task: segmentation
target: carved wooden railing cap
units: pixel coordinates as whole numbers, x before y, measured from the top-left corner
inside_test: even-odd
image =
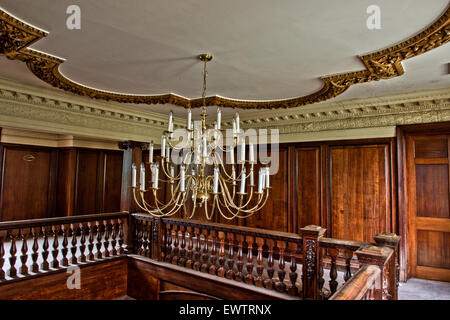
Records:
[[[384,233],[380,233],[374,236],[374,240],[377,244],[382,245],[386,245],[395,248],[399,242],[401,238],[401,237],[393,233],[387,232],[382,232]]]
[[[316,225],[309,225],[299,229],[302,235],[303,234],[307,234],[321,236],[325,233],[326,229]]]
[[[356,252],[355,252],[357,256],[360,263],[367,264],[384,265],[387,260],[391,257],[394,252],[394,249],[384,246],[379,246],[371,244],[360,247]]]

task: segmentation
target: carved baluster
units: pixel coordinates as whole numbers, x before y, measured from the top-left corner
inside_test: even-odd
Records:
[[[298,278],[297,269],[296,258],[297,244],[292,242],[293,243],[288,243],[288,247],[290,248],[290,271],[289,276],[291,283],[288,289],[288,293],[291,295],[297,296],[298,294],[298,290],[296,286],[297,276]]]
[[[136,221],[135,226],[136,238],[135,236],[136,242],[135,246],[136,254],[141,255],[143,255],[143,225],[144,221],[136,218],[135,223]]]
[[[53,236],[53,240],[52,247],[53,249],[51,253],[52,253],[52,255],[53,259],[51,263],[51,267],[55,269],[59,268],[59,262],[57,258],[58,258],[59,250],[59,243],[58,239],[59,235],[59,229],[57,225],[53,225],[55,226],[52,226]]]
[[[15,268],[17,248],[16,247],[16,235],[14,235],[13,231],[10,231],[9,234],[9,238],[11,239],[10,248],[10,259],[9,257],[10,264],[10,268],[8,272],[8,276],[12,277],[16,277],[17,275],[17,269]]]
[[[244,269],[243,252],[243,248],[245,240],[245,236],[239,234],[235,235],[235,236],[237,243],[238,248],[237,255],[237,263],[236,261],[237,273],[235,279],[236,281],[243,282],[244,280],[243,267]]]
[[[184,267],[186,262],[186,230],[185,226],[180,226],[181,231],[180,254],[180,258],[178,263],[179,265]]]
[[[264,270],[263,261],[263,251],[264,239],[262,238],[256,237],[256,242],[258,246],[258,252],[256,261],[257,263],[256,272],[257,270],[257,276],[255,280],[255,285],[259,287],[263,287],[263,274]]]
[[[277,273],[278,274],[279,282],[276,283],[276,289],[281,292],[285,292],[286,288],[286,284],[284,282],[286,271],[284,270],[285,266],[285,253],[286,245],[284,241],[277,241],[277,245],[279,249],[279,254],[278,269],[279,269]]]
[[[171,263],[176,265],[178,264],[179,256],[179,227],[178,225],[174,225],[173,228],[172,233],[173,231],[173,240],[174,238],[173,246],[174,246],[172,250],[173,254],[172,260]]]
[[[220,277],[224,277],[225,275],[225,233],[223,232],[219,232],[218,235],[220,241],[219,256],[219,261],[218,259],[219,264],[219,268],[217,274]]]
[[[172,251],[172,225],[170,224],[166,224],[166,236],[167,234],[166,248],[165,261],[170,263],[172,259],[172,255],[171,257]]]
[[[111,244],[112,250],[111,254],[112,256],[116,256],[118,255],[116,246],[117,244],[117,239],[116,241],[117,235],[117,222],[116,220],[112,220],[111,223]]]
[[[230,279],[234,279],[235,278],[234,265],[235,261],[234,260],[234,242],[235,236],[232,232],[227,234],[228,238],[228,258],[227,260],[228,270],[226,273],[226,278]],[[242,243],[240,240],[239,242],[242,248]],[[241,259],[242,261],[242,256]]]
[[[45,271],[49,270],[49,264],[47,260],[49,254],[48,249],[49,249],[48,232],[45,226],[43,226],[41,230],[42,230],[43,238],[44,238],[42,248],[43,248],[42,255],[42,259],[43,261],[41,265],[41,269]]]
[[[121,219],[118,220],[119,226],[118,238],[119,252],[118,250],[119,255],[123,255],[125,253],[124,244],[124,237],[123,224],[123,220]]]
[[[329,282],[331,295],[335,293],[338,285],[338,283],[336,280],[337,276],[336,259],[336,258],[338,254],[338,250],[333,248],[328,248],[328,252],[331,258],[330,280]]]
[[[274,283],[273,276],[275,271],[273,267],[274,265],[273,253],[276,241],[269,239],[267,240],[268,252],[267,262],[268,270],[267,268],[268,279],[265,280],[264,284],[265,288],[269,289],[273,289],[274,287]]]
[[[86,258],[85,254],[86,244],[85,246],[86,240],[86,228],[83,223],[81,223],[79,224],[80,234],[80,248],[79,246],[80,252],[80,259],[79,257],[80,262],[86,262]]]
[[[109,220],[105,220],[104,223],[104,231],[105,229],[103,240],[104,238],[103,244],[104,252],[104,256],[105,258],[110,257],[109,244],[110,244],[109,240],[110,232],[110,222]]]
[[[93,260],[95,259],[94,252],[93,254],[94,244],[94,236],[96,225],[95,227],[95,222],[89,222],[88,225],[89,234],[88,243],[88,260],[92,261]]]
[[[102,245],[101,240],[102,242],[102,234],[103,230],[102,229],[102,225],[100,221],[99,220],[96,224],[96,232],[97,230],[96,237],[96,244],[95,242],[96,250],[96,259],[101,259],[103,258],[101,249]]]
[[[193,241],[193,228],[189,226],[190,227],[187,227],[188,240],[187,243],[187,255],[186,268],[187,268],[191,269],[193,266],[193,246],[194,248]]]
[[[142,225],[143,229],[143,255],[149,257],[150,255],[150,248],[151,228],[151,221],[147,220],[144,220]]]
[[[27,265],[28,255],[27,234],[28,235],[26,231],[19,229],[19,237],[20,235],[22,242],[21,251],[20,262],[21,260],[21,265],[19,269],[19,273],[23,275],[27,275],[28,273],[28,269]]]
[[[4,258],[5,254],[4,245],[4,240],[3,235],[0,234],[0,280],[4,280],[5,278],[5,273],[3,269],[5,259],[4,261]]]
[[[324,252],[327,250],[324,248],[320,248],[318,249],[319,257],[319,279],[318,283],[319,287],[319,293],[322,298],[323,298],[323,286],[325,282],[324,277],[323,279],[324,273],[323,262],[323,258]]]
[[[349,250],[344,250],[344,256],[346,264],[346,268],[344,276],[345,283],[346,282],[351,278],[351,260],[353,256],[353,251]]]
[[[247,248],[247,262],[246,266],[247,274],[245,277],[245,282],[248,284],[254,284],[253,270],[254,266],[253,261],[253,249],[254,237],[252,236],[246,236]]]
[[[200,261],[201,253],[200,254],[201,246],[201,241],[200,232],[199,228],[194,228],[195,232],[196,240],[195,244],[194,263],[193,269],[197,271],[199,271],[201,266],[201,259]]]
[[[209,272],[208,271],[209,265],[209,232],[208,228],[203,230],[204,240],[203,244],[204,242],[202,253],[202,260],[203,262],[201,266],[201,271],[205,273]]]
[[[217,261],[217,244],[216,246],[217,240],[217,232],[213,230],[211,232],[211,239],[212,243],[211,250],[211,257],[210,262],[211,260],[211,265],[209,268],[209,273],[213,275],[216,275],[217,271],[217,267],[216,263]]]
[[[63,233],[62,250],[61,248],[62,256],[63,256],[60,262],[61,265],[64,266],[68,266],[68,261],[67,256],[68,250],[67,245],[68,247],[68,228],[67,226],[63,224],[61,227],[62,227]]]
[[[77,258],[76,254],[77,250],[77,226],[74,224],[72,224],[71,227],[71,237],[72,235],[71,244],[71,249],[70,247],[71,254],[70,263],[73,264],[77,264]]]
[[[39,243],[38,245],[39,232],[34,228],[30,228],[30,233],[31,233],[33,237],[33,241],[31,257],[32,261],[31,270],[31,272],[35,273],[39,272],[39,266],[37,263],[38,257]]]

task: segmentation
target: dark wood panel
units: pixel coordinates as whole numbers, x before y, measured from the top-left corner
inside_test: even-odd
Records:
[[[288,152],[288,147],[280,147],[278,155],[279,163],[278,173],[270,176],[270,186],[271,184],[270,194],[265,206],[258,212],[249,218],[245,219],[245,225],[253,227],[288,232],[289,230],[288,222],[289,220],[289,195]],[[259,172],[259,166],[255,166],[255,172]],[[255,181],[257,184],[257,174],[255,177]]]
[[[103,193],[103,204],[100,212],[115,212],[120,211],[120,200],[122,177],[122,172],[123,152],[106,151],[104,154],[104,164],[103,187],[102,185]]]
[[[443,165],[416,165],[415,169],[416,173],[416,216],[424,217],[445,218],[449,218],[449,175],[448,164]]]
[[[218,298],[213,296],[198,292],[192,290],[184,287],[173,284],[167,281],[160,281],[159,300],[218,300]]]
[[[294,183],[295,187],[294,194],[296,204],[297,222],[297,229],[309,225],[320,225],[321,205],[321,170],[320,147],[313,148],[295,148],[295,158],[296,178]]]
[[[330,187],[330,200],[328,228],[331,232],[331,236],[335,238],[371,242],[374,235],[381,232],[390,231],[390,223],[391,215],[390,208],[391,204],[390,193],[390,168],[389,145],[358,145],[356,146],[334,146],[330,148]]]
[[[78,151],[77,160],[76,178],[75,201],[75,207],[74,214],[76,215],[97,213],[97,200],[99,191],[97,187],[98,185],[98,171],[100,156],[97,150],[82,150],[84,149]]]
[[[11,300],[92,300],[99,299],[104,300],[115,299],[127,295],[127,258],[93,265],[81,266],[81,284],[80,289],[68,289],[67,282],[72,273],[60,272],[48,275],[44,274],[36,278],[14,282],[9,284],[0,285],[0,300]]]
[[[448,149],[447,138],[439,136],[437,137],[433,137],[421,138],[414,140],[415,158],[448,158]]]
[[[430,267],[450,269],[450,233],[446,232],[429,231],[423,230],[417,230],[417,265]]]
[[[3,147],[3,154],[2,180],[1,189],[1,221],[29,219],[51,217],[54,210],[54,169],[56,160],[56,156],[52,150],[44,148],[43,149],[22,147]]]
[[[69,216],[73,215],[74,206],[75,184],[76,157],[77,153],[76,149],[69,149],[65,150],[59,150],[58,169],[57,194],[56,193],[57,205],[57,216]]]

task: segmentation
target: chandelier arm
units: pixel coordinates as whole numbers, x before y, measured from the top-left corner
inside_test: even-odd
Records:
[[[236,218],[234,217],[243,218],[247,218],[253,215],[263,208],[267,201],[269,193],[268,190],[267,190],[265,199],[261,205],[257,208],[254,210],[252,210],[249,214],[243,215],[239,215],[238,213],[240,212],[234,213],[232,213],[230,209],[227,207],[226,207],[229,212],[234,216],[230,218],[223,214],[220,208],[220,206],[218,206],[218,209],[222,216],[227,219],[230,220]],[[257,201],[260,203],[263,196],[260,196],[259,200]]]
[[[147,208],[144,203],[143,207],[137,199],[136,192],[136,187],[135,189],[134,187],[133,192],[134,199],[139,208],[140,208],[151,215],[155,217],[164,217],[170,215],[170,211],[169,214],[165,214],[160,210],[158,208],[152,209]],[[141,199],[144,199],[143,194],[144,192],[141,191],[140,193]]]
[[[254,207],[247,209],[243,209],[247,206],[243,206],[237,207],[233,200],[233,202],[229,202],[229,198],[223,198],[227,201],[224,202],[226,202],[224,206],[228,208],[229,207],[239,210],[245,213],[248,213],[253,211],[257,211],[261,209],[263,207],[261,206],[260,206],[262,198],[263,198],[263,194],[262,194],[258,196],[258,201],[255,205]],[[269,192],[267,188],[266,193],[268,195]],[[250,201],[246,204],[247,205]],[[229,191],[227,190],[226,190],[227,192]],[[267,199],[268,196],[266,196]],[[250,199],[251,201],[251,196]]]
[[[174,205],[170,210],[170,211],[165,214],[162,215],[165,216],[171,216],[177,213],[184,202],[184,194],[182,200],[179,204],[179,199],[181,195],[181,193],[180,192],[177,196],[177,198]],[[159,208],[158,204],[156,204],[159,211],[162,212],[163,209]],[[156,197],[156,191],[154,188],[153,192],[155,197]]]
[[[165,158],[162,158],[161,166],[164,174],[170,180],[158,179],[160,181],[166,182],[170,182],[173,180],[179,180],[180,176],[180,174],[179,173],[176,177],[172,177],[169,173],[168,170],[167,170],[170,164],[170,163],[165,161]],[[167,169],[166,167],[167,165]]]

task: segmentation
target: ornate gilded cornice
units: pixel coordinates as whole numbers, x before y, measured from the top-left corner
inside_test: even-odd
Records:
[[[285,100],[267,101],[252,101],[238,100],[215,96],[207,97],[206,102],[208,106],[217,106],[248,109],[267,109],[290,108],[316,103],[338,96],[354,84],[393,78],[403,74],[402,61],[429,51],[448,42],[450,38],[450,6],[437,20],[423,31],[393,46],[359,57],[367,68],[359,71],[321,77],[323,84],[321,89],[309,95]],[[123,103],[146,104],[164,104],[168,103],[184,107],[196,108],[202,106],[202,99],[189,99],[172,94],[150,96],[119,94],[93,89],[73,82],[62,75],[59,71],[59,67],[65,60],[28,48],[31,44],[49,34],[13,17],[0,9],[0,53],[11,59],[15,59],[25,62],[30,70],[39,78],[53,86],[75,94],[91,98]]]
[[[280,133],[280,142],[291,142],[384,137],[395,135],[395,126],[400,125],[450,121],[450,87],[439,89],[421,91],[373,98],[346,100],[283,110],[250,111],[241,114],[242,128],[267,129],[278,129]],[[162,114],[134,110],[130,107],[126,108],[114,103],[106,103],[35,87],[27,86],[0,79],[0,127],[13,128],[51,133],[117,141],[131,140],[141,142],[160,141],[161,134],[167,127],[167,116]],[[222,117],[223,127],[231,127],[232,115]],[[175,118],[175,127],[182,127],[186,124],[183,119]]]

